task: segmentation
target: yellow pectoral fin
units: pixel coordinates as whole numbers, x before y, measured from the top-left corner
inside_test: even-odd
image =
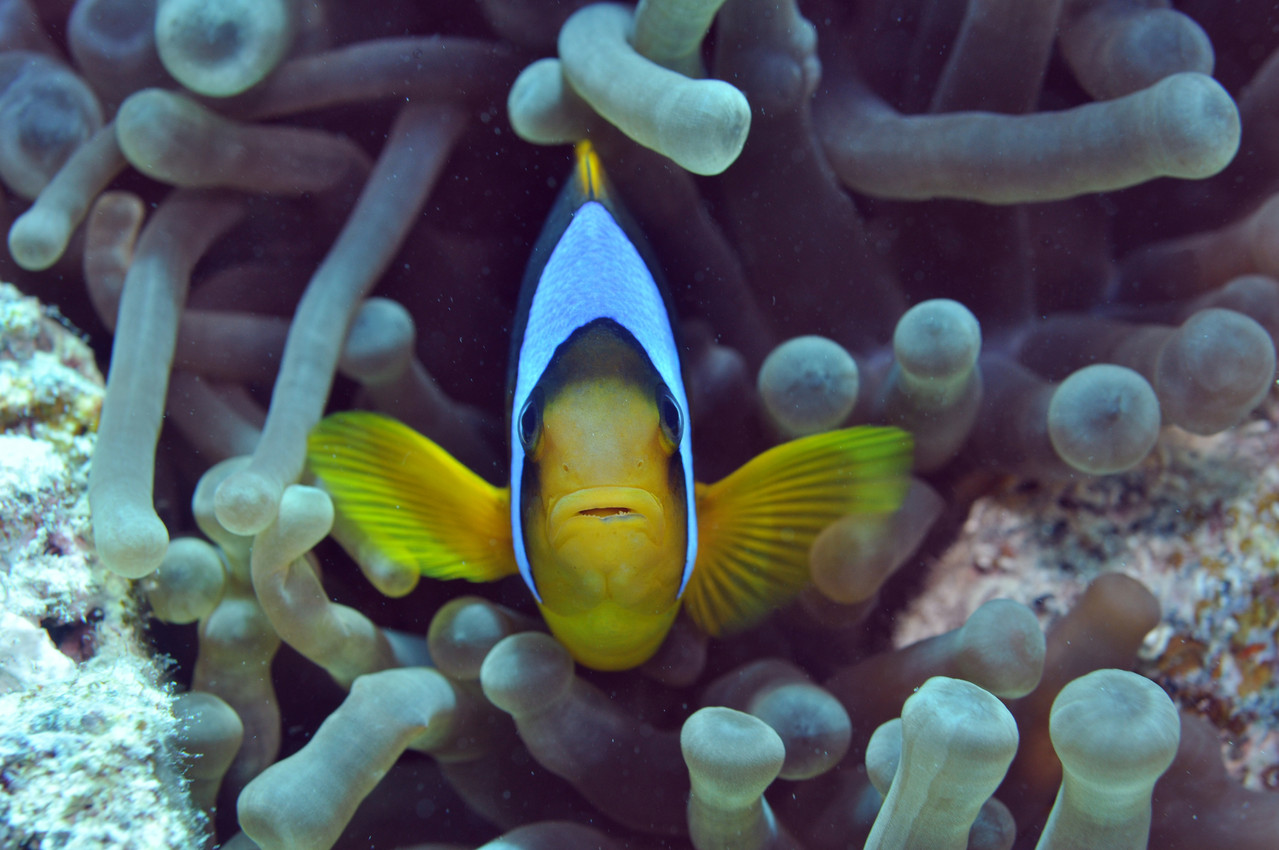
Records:
[[[326,490],[332,495],[341,523],[394,563],[408,565],[433,578],[492,581],[517,572],[512,548],[508,490],[488,484],[433,442],[393,419],[369,412],[353,411],[328,416],[314,428],[308,442],[308,464]]]
[[[892,512],[899,507],[907,488],[912,451],[911,436],[896,428],[858,427],[817,434],[781,444],[757,456],[718,483],[697,486],[698,548],[696,563],[685,594],[685,607],[696,624],[712,637],[745,628],[794,596],[808,580],[808,550],[818,533],[837,518],[852,513]]]

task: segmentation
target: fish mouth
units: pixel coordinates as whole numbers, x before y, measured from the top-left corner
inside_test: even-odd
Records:
[[[577,512],[579,516],[591,516],[604,518],[622,516],[632,515],[633,511],[630,508],[622,506],[614,506],[612,507],[589,508]]]
[[[612,524],[637,525],[650,539],[657,540],[663,524],[663,510],[659,501],[647,489],[618,486],[588,487],[556,499],[549,513],[548,521],[551,543],[557,546],[570,536],[588,529],[599,530]]]

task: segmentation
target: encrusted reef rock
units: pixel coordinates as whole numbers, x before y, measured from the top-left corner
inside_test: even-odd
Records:
[[[0,789],[0,846],[55,848],[185,848],[198,846],[204,825],[186,797],[173,743],[177,725],[161,667],[141,640],[128,582],[102,568],[92,550],[87,501],[88,468],[104,385],[87,344],[51,310],[7,284],[0,284]]]
[[[1143,644],[1141,669],[1165,687],[1182,706],[1207,716],[1219,730],[1230,771],[1251,788],[1279,789],[1279,534],[1279,406],[1272,397],[1247,421],[1232,430],[1205,437],[1169,429],[1155,453],[1135,469],[1119,475],[1045,484],[1010,479],[974,503],[958,540],[932,563],[923,589],[896,624],[894,643],[905,645],[961,625],[975,609],[992,598],[1011,598],[1034,608],[1047,629],[1071,608],[1088,583],[1102,573],[1121,572],[1140,580],[1160,602],[1161,622]]]

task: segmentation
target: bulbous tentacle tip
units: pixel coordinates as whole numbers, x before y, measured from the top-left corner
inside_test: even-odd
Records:
[[[498,707],[517,718],[551,708],[566,694],[574,678],[574,662],[566,649],[547,633],[527,632],[505,637],[489,652],[480,669],[480,681],[486,697]]]
[[[230,532],[242,535],[256,534],[268,526],[278,514],[283,488],[263,475],[250,469],[245,469],[230,476],[219,485],[214,496],[214,510],[217,521]]]

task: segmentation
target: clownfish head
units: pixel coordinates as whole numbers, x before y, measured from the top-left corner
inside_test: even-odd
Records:
[[[689,548],[690,500],[680,447],[687,424],[683,406],[632,336],[614,322],[601,319],[578,330],[563,345],[514,420],[523,466],[518,502],[524,547],[535,592],[552,631],[590,666],[619,669],[632,666],[655,651],[675,615]]]

